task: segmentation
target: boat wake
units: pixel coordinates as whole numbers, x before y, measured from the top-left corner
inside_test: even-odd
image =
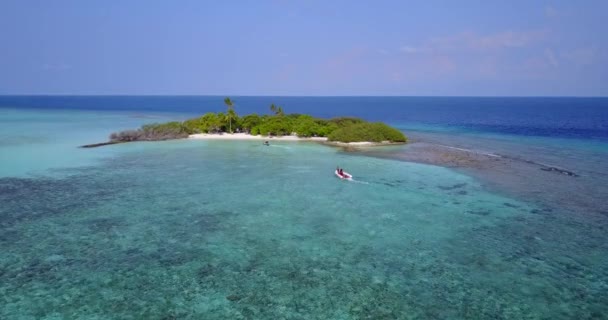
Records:
[[[291,147],[279,145],[270,145],[267,147],[273,147],[286,149],[291,150]]]

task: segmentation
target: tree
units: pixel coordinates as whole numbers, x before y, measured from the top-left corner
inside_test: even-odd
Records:
[[[284,117],[271,117],[259,125],[254,128],[258,129],[260,134],[265,135],[278,135],[276,136],[290,135],[292,131],[291,128],[291,124],[288,118]]]
[[[218,112],[216,115],[216,132],[228,132],[227,128],[226,127],[227,124],[230,125],[230,119],[228,114],[222,112]]]
[[[243,117],[242,120],[241,124],[243,129],[248,132],[251,132],[252,129],[257,126],[262,122],[262,118],[259,115],[255,114],[251,114]]]
[[[273,113],[275,113],[275,115],[280,116],[284,115],[284,113],[282,107],[278,106],[274,105],[276,104],[271,104],[270,108]]]
[[[234,110],[234,105],[232,100],[228,97],[227,96],[224,100],[224,102],[226,105],[228,109],[227,115],[229,119],[229,132],[232,133],[231,125],[232,121],[232,118],[237,115],[236,114]]]
[[[231,134],[232,132],[231,125],[234,120],[235,122],[235,127],[237,126],[238,120],[238,116],[234,110],[235,109],[229,109],[226,115],[229,121],[229,130]]]
[[[315,120],[312,116],[306,115],[300,115],[295,119],[294,124],[294,130],[299,137],[310,137],[315,135],[319,135],[321,127]]]

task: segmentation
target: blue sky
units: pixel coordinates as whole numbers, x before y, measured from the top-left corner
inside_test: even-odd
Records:
[[[132,94],[271,95],[365,95],[582,96],[608,96],[608,46],[607,23],[608,1],[318,1],[23,1],[1,0],[0,5],[0,94]]]

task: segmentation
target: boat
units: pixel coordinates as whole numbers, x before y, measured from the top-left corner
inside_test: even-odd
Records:
[[[335,175],[339,178],[341,179],[352,180],[352,175],[344,171],[343,172],[343,176],[339,174],[338,170],[335,170]]]

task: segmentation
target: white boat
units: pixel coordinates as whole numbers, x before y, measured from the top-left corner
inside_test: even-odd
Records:
[[[335,170],[335,174],[337,177],[341,179],[352,180],[352,175],[344,171],[343,170],[343,175],[340,175],[338,171],[339,170]]]

